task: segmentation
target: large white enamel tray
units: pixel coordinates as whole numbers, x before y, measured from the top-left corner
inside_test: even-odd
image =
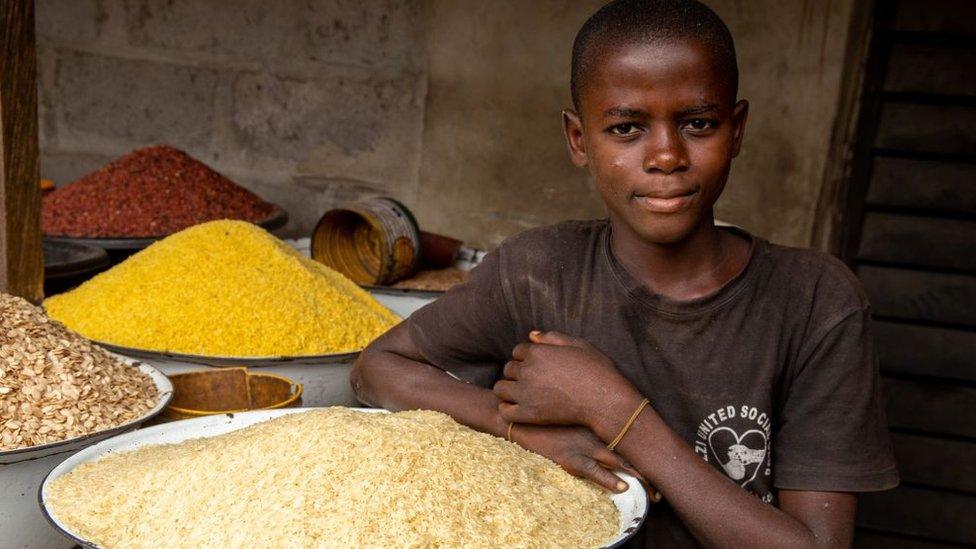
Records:
[[[294,409],[257,411],[206,417],[164,424],[121,435],[104,441],[79,452],[54,468],[44,481],[38,495],[43,513],[55,528],[74,542],[84,547],[98,547],[62,523],[47,506],[47,491],[52,481],[68,473],[80,464],[96,460],[108,454],[134,450],[144,446],[182,442],[189,439],[211,437],[237,430],[264,421],[292,413],[302,413],[310,409]],[[620,513],[620,524],[617,536],[606,547],[617,547],[637,532],[647,512],[647,495],[641,483],[634,477],[622,472],[617,472],[629,484],[626,492],[611,496]],[[359,408],[363,412],[385,412],[385,410]]]

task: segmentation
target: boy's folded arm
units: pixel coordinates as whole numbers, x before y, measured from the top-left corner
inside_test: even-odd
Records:
[[[461,382],[453,376],[427,362],[409,334],[406,323],[401,323],[369,345],[361,354],[354,365],[350,379],[355,394],[361,402],[393,411],[409,409],[430,409],[446,413],[462,423],[478,430],[502,437],[506,436],[508,424],[501,419],[497,411],[498,401],[491,391],[473,384]]]
[[[852,537],[856,496],[850,493],[808,490],[782,490],[779,508],[769,505],[734,482],[698,456],[686,440],[665,423],[652,404],[648,405],[640,391],[621,375],[611,360],[586,341],[556,332],[532,332],[529,343],[518,344],[503,372],[505,379],[495,385],[495,393],[501,401],[500,414],[507,420],[538,425],[585,425],[605,443],[617,443],[615,450],[632,463],[639,473],[662,493],[691,532],[706,546],[731,547],[849,547]],[[822,370],[835,374],[824,357],[817,355],[820,366],[805,370],[808,377]],[[811,400],[797,392],[793,401],[804,410]],[[860,329],[856,317],[851,317],[850,323],[852,330]],[[745,459],[755,459],[747,452],[740,456]],[[798,383],[809,383],[807,376]],[[849,381],[850,376],[836,376]]]
[[[603,442],[588,428],[563,426],[551,427],[519,425],[509,432],[510,423],[502,419],[498,411],[499,401],[491,390],[461,380],[428,362],[410,336],[406,323],[402,323],[372,343],[358,358],[350,375],[350,382],[360,402],[394,411],[410,409],[426,409],[444,412],[459,422],[480,431],[511,439],[527,449],[548,457],[572,474],[588,479],[610,490],[620,491],[622,479],[609,471],[630,468],[621,457],[606,449]]]
[[[634,424],[617,449],[640,472],[659,489],[688,528],[703,545],[710,547],[849,547],[852,541],[857,495],[842,492],[780,491],[780,508],[767,504],[741,488],[697,456],[691,447],[666,425],[653,410],[648,409]]]

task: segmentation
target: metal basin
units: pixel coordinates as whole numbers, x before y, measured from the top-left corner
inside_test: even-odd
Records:
[[[136,429],[139,425],[162,412],[172,396],[172,386],[166,376],[151,366],[120,357],[129,364],[137,364],[140,370],[152,378],[159,393],[159,399],[154,407],[141,417],[114,428],[58,442],[20,449],[0,452],[0,546],[21,549],[55,549],[60,547],[69,548],[75,545],[52,528],[43,516],[37,502],[37,493],[45,476],[55,467],[79,451],[113,436]]]

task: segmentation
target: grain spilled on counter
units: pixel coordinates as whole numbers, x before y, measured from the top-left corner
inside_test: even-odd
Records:
[[[227,434],[170,445],[149,446],[84,464],[49,485],[47,508],[74,531],[104,547],[596,547],[611,539],[618,529],[618,513],[608,493],[588,482],[572,477],[549,460],[496,437],[474,431],[437,412],[415,411],[392,414],[362,413],[340,407],[288,415]]]
[[[0,452],[65,440],[119,426],[143,415],[156,404],[157,390],[149,376],[123,362],[47,317],[41,309],[18,297],[0,293]]]

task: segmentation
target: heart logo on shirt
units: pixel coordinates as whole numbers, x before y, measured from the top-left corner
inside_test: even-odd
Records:
[[[739,483],[743,488],[755,479],[765,459],[767,451],[767,439],[764,432],[756,429],[751,429],[740,435],[734,430],[725,426],[720,426],[711,431],[708,436],[708,443],[712,453],[730,478]]]

